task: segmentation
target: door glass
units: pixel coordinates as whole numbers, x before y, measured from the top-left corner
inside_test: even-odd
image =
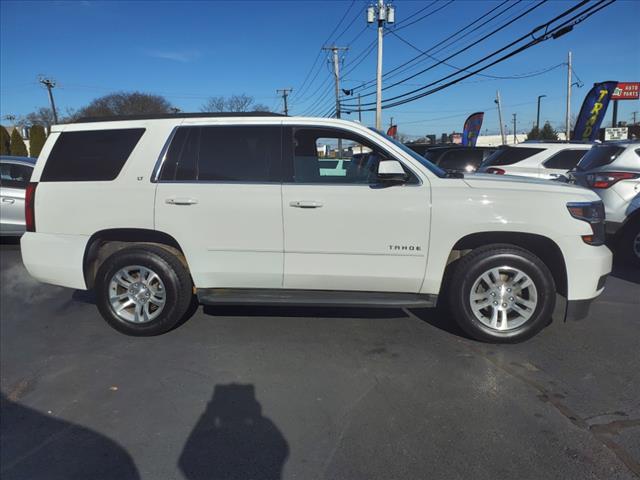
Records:
[[[544,168],[570,170],[574,168],[587,151],[588,150],[563,150],[544,162]]]
[[[10,188],[26,188],[31,176],[33,168],[25,165],[6,163],[2,163],[0,166],[0,183],[3,187]]]
[[[207,126],[205,127],[182,127],[177,129],[167,153],[160,177],[161,180],[194,181],[253,182],[280,182],[281,144],[281,128],[277,126]]]
[[[310,128],[296,128],[293,133],[291,154],[292,160],[292,175],[294,183],[369,184],[378,183],[377,174],[378,164],[381,159],[388,159],[387,155],[368,141],[346,131],[332,129]]]

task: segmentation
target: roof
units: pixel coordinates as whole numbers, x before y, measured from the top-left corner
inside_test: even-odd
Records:
[[[181,118],[206,118],[229,117],[282,117],[286,115],[272,112],[251,111],[253,112],[208,112],[157,114],[127,115],[100,117],[82,117],[71,123],[85,123],[100,122],[115,121],[138,120],[166,119]]]
[[[3,155],[1,156],[0,157],[0,161],[16,162],[32,164],[35,164],[37,159],[35,158],[29,157],[11,156],[7,156]]]

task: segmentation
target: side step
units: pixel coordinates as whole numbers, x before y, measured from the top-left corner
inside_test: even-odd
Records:
[[[209,289],[197,289],[197,295],[200,303],[206,305],[269,305],[274,304],[298,306],[324,306],[357,307],[417,308],[428,308],[436,306],[437,295],[405,293],[372,292],[350,291],[307,290],[287,289],[240,289],[213,288]]]

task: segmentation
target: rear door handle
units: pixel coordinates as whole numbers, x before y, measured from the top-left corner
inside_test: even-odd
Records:
[[[323,206],[324,205],[320,202],[314,201],[292,201],[288,204],[292,207],[299,208],[319,208]]]
[[[13,204],[15,203],[15,199],[7,197],[3,197],[2,200],[3,203]]]
[[[191,205],[199,203],[196,199],[192,198],[167,198],[165,201],[166,204],[173,205]]]

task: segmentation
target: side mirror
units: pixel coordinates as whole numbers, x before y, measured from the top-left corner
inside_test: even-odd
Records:
[[[395,160],[381,160],[378,165],[378,179],[383,182],[395,182],[402,183],[407,180],[408,176],[404,169],[399,161]]]

